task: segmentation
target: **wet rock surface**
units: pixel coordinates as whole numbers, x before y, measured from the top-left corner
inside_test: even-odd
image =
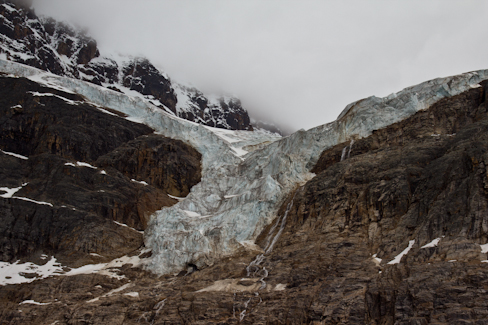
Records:
[[[197,151],[180,141],[172,140],[154,134],[152,129],[144,125],[126,120],[123,116],[87,104],[81,96],[45,87],[24,78],[0,77],[0,123],[2,130],[0,137],[0,196],[0,249],[2,261],[13,262],[20,258],[27,259],[37,258],[41,253],[55,255],[64,265],[78,266],[87,262],[107,261],[135,250],[143,245],[142,231],[145,227],[151,213],[165,206],[170,206],[178,202],[166,194],[185,196],[193,185],[199,182],[201,176],[200,155]],[[148,173],[148,164],[159,167]]]
[[[51,278],[28,284],[0,288],[1,322],[16,324],[34,323],[40,319],[61,324],[137,324],[390,324],[485,324],[487,317],[486,289],[488,284],[487,256],[481,246],[487,243],[487,184],[488,121],[486,117],[485,86],[443,100],[403,121],[376,131],[369,137],[343,143],[324,151],[314,169],[316,176],[285,200],[275,221],[256,240],[260,248],[251,245],[207,268],[198,271],[193,264],[178,274],[157,277],[136,268],[127,267],[121,271],[127,278],[120,281],[98,275]],[[21,303],[27,300],[48,304]]]

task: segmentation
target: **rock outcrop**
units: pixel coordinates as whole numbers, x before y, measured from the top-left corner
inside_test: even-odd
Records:
[[[315,177],[295,190],[284,201],[275,220],[258,237],[256,246],[251,243],[213,265],[199,270],[193,264],[178,274],[158,277],[137,269],[127,267],[120,271],[127,278],[119,281],[96,274],[73,277],[54,277],[28,284],[4,287],[0,290],[1,320],[15,324],[35,323],[40,317],[50,323],[134,324],[138,323],[207,324],[485,324],[487,318],[486,287],[488,283],[487,211],[488,201],[486,168],[488,147],[487,86],[483,81],[481,86],[444,99],[404,120],[375,131],[368,137],[351,139],[323,151],[314,168]]]
[[[95,40],[82,31],[66,23],[61,23],[50,18],[38,17],[33,10],[8,0],[0,0],[0,58],[29,65],[59,75],[78,79],[104,86],[112,90],[142,97],[164,110],[191,121],[214,127],[237,130],[253,130],[248,114],[237,98],[222,96],[217,97],[205,95],[195,88],[182,86],[172,80],[145,58],[114,55],[110,56],[101,56]]]
[[[20,258],[34,258],[41,253],[55,255],[66,265],[80,265],[87,261],[100,261],[109,260],[135,250],[143,245],[142,236],[150,214],[164,206],[170,206],[178,201],[166,194],[184,197],[201,178],[201,155],[194,149],[180,141],[169,139],[155,134],[148,126],[127,120],[122,113],[89,105],[80,95],[47,87],[23,78],[0,77],[0,123],[2,130],[0,137],[0,196],[0,248],[2,261],[13,262]]]

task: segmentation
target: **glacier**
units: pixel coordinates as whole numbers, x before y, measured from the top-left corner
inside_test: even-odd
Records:
[[[488,78],[488,69],[428,81],[382,98],[373,96],[349,104],[342,112],[336,121],[307,130],[300,130],[285,138],[268,133],[245,131],[231,131],[206,127],[171,115],[159,109],[143,98],[132,97],[85,82],[55,75],[21,64],[0,60],[0,71],[16,76],[25,77],[52,87],[78,93],[86,98],[92,104],[117,110],[128,115],[128,119],[146,124],[155,129],[158,134],[181,140],[193,146],[202,154],[202,181],[192,188],[190,194],[172,207],[162,209],[153,214],[144,235],[145,245],[152,250],[152,256],[146,267],[157,274],[175,273],[191,265],[200,268],[214,264],[219,259],[254,241],[264,228],[275,219],[279,208],[289,194],[315,175],[310,172],[322,151],[342,142],[350,141],[350,150],[354,150],[352,140],[370,135],[374,131],[400,121],[446,97],[458,95]]]

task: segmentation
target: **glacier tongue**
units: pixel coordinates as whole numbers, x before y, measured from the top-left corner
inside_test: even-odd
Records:
[[[248,131],[224,131],[206,127],[169,115],[140,98],[132,98],[83,81],[56,76],[24,65],[0,60],[0,70],[9,73],[77,92],[94,104],[118,110],[143,123],[152,127],[160,134],[187,142],[201,152],[203,157],[203,180],[194,187],[186,199],[169,208],[164,208],[154,214],[145,233],[145,243],[154,253],[148,267],[151,271],[162,274],[178,271],[191,263],[200,268],[214,263],[218,258],[232,253],[240,246],[240,242],[253,241],[259,234],[276,216],[276,212],[286,196],[295,188],[314,176],[309,171],[314,165],[322,151],[341,142],[368,135],[374,130],[382,128],[405,118],[445,97],[456,95],[488,78],[488,70],[482,70],[451,77],[435,79],[403,90],[384,98],[370,97],[348,105],[336,121],[306,131],[301,130],[285,138]]]

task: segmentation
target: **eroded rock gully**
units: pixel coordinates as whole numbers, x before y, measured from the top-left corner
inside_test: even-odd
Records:
[[[485,86],[443,100],[403,121],[374,132],[371,136],[340,144],[323,152],[314,170],[316,176],[289,196],[280,208],[278,221],[269,225],[256,241],[264,249],[270,239],[268,235],[274,226],[283,228],[272,249],[266,253],[258,248],[243,249],[208,268],[195,271],[191,265],[179,274],[159,277],[128,267],[122,270],[128,279],[119,281],[98,275],[86,275],[75,277],[58,277],[19,286],[6,286],[0,290],[0,300],[3,307],[0,316],[2,322],[16,324],[34,323],[40,319],[50,324],[246,324],[488,324],[488,311],[486,297],[488,285],[488,264],[480,261],[488,259],[479,246],[487,242],[488,221],[487,207],[488,121],[486,117]],[[259,266],[255,276],[245,268],[253,262]],[[18,304],[29,299],[48,305]]]

